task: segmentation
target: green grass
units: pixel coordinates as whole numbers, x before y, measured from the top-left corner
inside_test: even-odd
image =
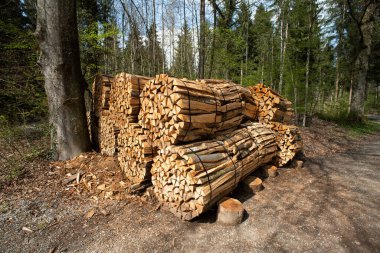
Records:
[[[368,134],[372,134],[378,132],[380,132],[380,122],[376,122],[368,120],[364,120],[361,122],[354,122],[347,119],[346,113],[339,113],[331,114],[325,113],[321,114],[321,113],[317,115],[320,118],[328,121],[333,122],[346,129],[354,136],[358,136]]]

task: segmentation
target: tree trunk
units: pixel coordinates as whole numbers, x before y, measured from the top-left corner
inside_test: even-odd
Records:
[[[305,127],[306,125],[308,110],[307,106],[308,104],[308,100],[309,80],[310,64],[311,44],[311,36],[313,24],[313,19],[311,15],[312,15],[311,7],[311,3],[310,1],[309,8],[309,24],[308,35],[308,39],[307,44],[308,42],[307,55],[306,64],[305,83],[305,89],[304,108],[304,112],[302,125]]]
[[[373,36],[375,13],[376,13],[377,5],[376,1],[372,1],[366,8],[360,21],[356,20],[350,5],[350,14],[357,23],[358,28],[361,35],[360,41],[358,47],[358,53],[354,62],[354,75],[352,89],[352,94],[350,106],[349,111],[349,116],[352,120],[357,121],[361,121],[364,115],[364,109],[365,101],[367,76],[369,56],[371,51],[371,47]]]
[[[204,79],[204,75],[205,55],[205,0],[201,0],[200,3],[200,38],[199,57],[199,72],[198,77],[202,79],[203,77]]]
[[[216,36],[216,29],[217,25],[216,10],[214,6],[213,9],[213,28],[212,45],[211,49],[210,64],[208,77],[211,78],[212,76],[214,61],[215,50]]]
[[[57,160],[64,160],[70,159],[82,152],[89,151],[90,147],[89,131],[87,126],[84,99],[84,80],[81,71],[79,49],[78,35],[76,13],[76,0],[65,1],[53,0],[37,0],[37,25],[36,34],[41,51],[40,62],[45,79],[45,88],[47,95],[49,108],[50,122],[52,126],[52,141]]]

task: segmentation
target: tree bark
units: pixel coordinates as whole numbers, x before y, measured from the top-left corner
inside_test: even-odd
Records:
[[[213,9],[213,26],[212,45],[211,49],[210,64],[208,77],[211,78],[213,73],[214,59],[215,51],[216,35],[217,19],[216,14],[216,10],[214,6]]]
[[[198,77],[202,79],[203,77],[204,79],[204,75],[205,55],[205,0],[201,0],[200,3],[200,38],[199,57],[199,70]]]
[[[364,109],[365,101],[367,76],[369,56],[371,51],[371,47],[373,35],[375,14],[379,5],[374,1],[369,1],[368,5],[364,9],[364,13],[360,14],[362,18],[360,20],[356,18],[352,8],[349,0],[347,0],[349,8],[349,12],[354,21],[357,25],[360,35],[358,47],[357,55],[354,61],[354,75],[352,87],[352,94],[351,101],[349,109],[349,119],[356,121],[361,121],[364,115]]]
[[[84,98],[84,81],[81,70],[80,61],[77,24],[76,13],[76,0],[63,1],[55,0],[37,0],[37,25],[36,34],[41,51],[41,55],[39,60],[45,79],[45,89],[47,94],[49,109],[49,116],[52,127],[52,141],[57,160],[64,160],[70,159],[82,152],[89,151],[91,147],[90,142],[86,118]]]

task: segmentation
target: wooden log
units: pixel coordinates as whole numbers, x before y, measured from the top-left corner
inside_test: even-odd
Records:
[[[253,176],[249,176],[242,182],[244,190],[251,193],[255,193],[261,191],[263,188],[262,180],[258,177]]]
[[[218,205],[217,222],[224,225],[236,225],[240,224],[243,220],[245,210],[242,204],[239,200],[233,198],[225,197],[220,201]]]
[[[263,165],[263,170],[265,178],[266,177],[276,177],[278,174],[277,167],[273,165],[265,165],[264,167]]]
[[[258,123],[248,123],[241,126],[241,128],[229,133],[216,136],[217,139],[200,142],[196,142],[183,145],[172,145],[164,147],[154,159],[152,170],[152,181],[155,193],[160,202],[176,215],[185,220],[190,220],[199,215],[205,211],[222,198],[229,194],[237,185],[242,180],[260,166],[271,161],[276,154],[277,150],[274,133],[262,124]]]

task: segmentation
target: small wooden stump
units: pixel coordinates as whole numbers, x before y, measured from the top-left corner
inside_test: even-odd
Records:
[[[243,182],[243,186],[245,191],[252,193],[258,192],[262,190],[263,188],[262,181],[260,178],[253,176],[248,176]]]
[[[301,160],[294,160],[293,163],[294,163],[294,167],[295,169],[299,169],[303,167],[303,161]]]
[[[217,222],[222,224],[225,225],[237,225],[241,223],[243,219],[244,213],[244,209],[242,203],[238,200],[233,198],[225,197],[219,203],[217,218]]]
[[[264,171],[264,175],[267,177],[276,177],[278,174],[277,167],[273,165],[266,165],[268,166],[264,166],[263,171]]]

